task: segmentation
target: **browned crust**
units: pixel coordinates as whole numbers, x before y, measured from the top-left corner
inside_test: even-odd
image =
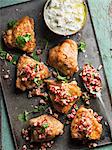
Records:
[[[55,47],[51,49],[50,48],[48,61],[49,65],[50,65],[55,68],[57,68],[60,72],[64,74],[64,75],[71,76],[76,72],[78,71],[78,65],[77,60],[78,50],[76,42],[70,39],[68,39],[66,40],[62,43]]]
[[[37,122],[41,120],[42,122],[45,118],[46,119],[48,124],[52,131],[51,137],[50,135],[47,139],[42,140],[44,141],[48,141],[51,140],[56,136],[61,135],[63,132],[64,125],[58,120],[55,118],[53,116],[44,114],[45,115],[38,116],[40,117],[34,118],[29,120],[29,125],[32,126],[33,126],[35,122]],[[41,142],[43,141],[38,139],[38,137],[36,140],[33,134],[32,136],[32,139],[37,142]]]
[[[24,55],[20,57],[18,61],[17,68],[17,74],[16,87],[21,90],[24,91],[27,89],[32,89],[37,86],[36,85],[34,82],[30,81],[23,82],[21,79],[20,75],[19,77],[20,72],[25,64],[32,64],[33,65],[41,63],[42,62],[39,62],[35,60],[28,56]],[[49,71],[47,67],[48,66],[43,65],[45,66],[44,69],[45,70],[41,70],[45,72],[45,75],[43,79],[48,78],[50,75]]]
[[[30,16],[26,16],[22,18],[17,21],[17,25],[14,27],[10,29],[9,29],[4,33],[3,38],[6,45],[10,48],[18,48],[28,53],[32,53],[36,46],[36,42],[34,30],[34,22],[33,18],[28,17]],[[18,47],[16,43],[16,38],[19,36],[27,34],[28,33],[32,34],[31,35],[31,40],[30,40],[28,45],[28,42],[26,43],[24,47]],[[27,27],[25,27],[25,24],[27,24]]]
[[[73,120],[71,124],[71,135],[73,139],[84,139],[85,137],[86,136],[78,132],[78,129],[74,127],[76,126],[78,122],[78,118],[80,118],[83,111],[84,112],[85,112],[88,117],[92,120],[92,126],[93,130],[91,134],[90,135],[89,140],[99,140],[101,136],[102,132],[102,124],[100,124],[94,116],[92,110],[90,113],[89,109],[87,109],[82,106],[78,109],[78,110],[76,114],[74,119]]]

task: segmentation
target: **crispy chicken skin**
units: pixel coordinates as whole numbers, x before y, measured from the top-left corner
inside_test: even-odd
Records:
[[[10,48],[17,48],[21,49],[21,50],[26,52],[29,53],[33,52],[33,51],[36,46],[36,42],[34,30],[34,20],[31,18],[27,16],[24,17],[17,21],[16,25],[10,29],[8,29],[5,33],[3,37],[5,44]],[[25,43],[26,44],[21,47],[20,45],[18,45],[17,41],[16,41],[19,36],[23,36],[27,35],[28,33],[31,36],[29,41]]]
[[[71,76],[76,72],[78,71],[78,65],[77,60],[78,50],[76,42],[70,39],[65,40],[63,43],[62,43],[55,47],[51,49],[50,48],[48,62],[50,66],[51,66],[58,69],[59,71],[65,75],[70,76]]]
[[[27,89],[31,89],[36,88],[39,83],[40,85],[40,81],[42,81],[44,79],[49,77],[50,75],[49,71],[47,67],[43,62],[39,62],[33,59],[32,58],[25,55],[24,55],[20,57],[17,65],[17,74],[16,87],[23,91],[25,91]]]
[[[45,82],[47,82],[48,87],[49,91],[49,95],[51,100],[54,107],[58,112],[67,114],[70,109],[77,100],[78,100],[82,93],[80,89],[77,85],[77,82],[75,81],[73,81],[69,83],[65,83],[57,82],[53,80],[45,80]]]
[[[42,115],[36,118],[32,118],[34,119],[29,120],[29,124],[32,128],[33,126],[33,131],[31,137],[33,141],[38,142],[47,141],[51,140],[56,137],[56,136],[61,135],[63,134],[63,130],[64,126],[60,121],[50,115]]]
[[[73,139],[84,139],[86,138],[90,140],[99,140],[101,136],[102,132],[102,126],[97,120],[94,116],[93,114],[93,110],[91,109],[87,109],[82,106],[81,106],[77,112],[71,124],[71,135]]]

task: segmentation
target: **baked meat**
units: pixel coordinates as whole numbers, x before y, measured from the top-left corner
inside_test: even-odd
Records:
[[[34,50],[36,46],[36,42],[34,30],[34,20],[28,16],[26,16],[22,18],[17,21],[16,21],[13,23],[12,24],[11,28],[6,31],[3,36],[4,41],[6,45],[10,48],[19,48],[19,49],[28,53],[34,52],[32,51]]]
[[[51,49],[50,48],[48,62],[50,66],[51,66],[57,69],[63,74],[68,76],[72,76],[74,73],[78,71],[78,64],[77,60],[78,50],[76,42],[70,39],[65,40],[63,43],[62,43],[55,47]]]
[[[98,120],[94,117],[93,110],[91,109],[87,109],[82,106],[81,106],[77,112],[71,124],[71,135],[73,139],[84,139],[95,140],[99,140],[101,136],[102,132],[102,124],[98,122]]]
[[[73,81],[69,83],[58,82],[53,80],[45,80],[45,82],[47,82],[48,87],[49,91],[49,95],[53,105],[56,110],[61,113],[66,113],[64,114],[68,113],[68,112],[75,102],[78,100],[82,93],[80,88],[78,86],[76,81]]]
[[[29,125],[31,126],[32,133],[31,131],[31,139],[35,142],[39,142],[52,140],[54,138],[59,135],[62,135],[63,134],[63,130],[64,126],[60,121],[50,115],[42,115],[36,118],[34,118],[29,121]]]
[[[28,89],[32,89],[38,87],[42,84],[43,80],[44,79],[49,77],[50,75],[49,71],[47,67],[43,62],[39,62],[35,60],[28,56],[24,55],[20,57],[17,65],[17,74],[16,87],[23,91],[24,91]]]

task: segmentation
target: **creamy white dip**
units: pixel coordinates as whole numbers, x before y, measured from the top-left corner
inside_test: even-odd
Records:
[[[83,2],[83,0],[51,0],[46,7],[44,11],[44,16],[46,23],[51,30],[58,34],[64,35],[68,35],[73,34],[80,30],[84,24],[86,15],[85,7],[86,7]]]

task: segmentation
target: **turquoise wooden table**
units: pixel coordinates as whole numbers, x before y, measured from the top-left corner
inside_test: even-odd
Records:
[[[95,29],[96,34],[98,42],[99,47],[101,52],[101,56],[102,58],[106,76],[110,91],[112,97],[112,0],[88,0],[89,5],[90,7],[90,11],[92,15],[92,18]],[[8,120],[4,104],[2,99],[1,98],[1,103],[2,121],[2,149],[5,150],[14,150],[13,141],[10,130],[8,122]],[[0,6],[7,6],[9,5],[18,3],[28,1],[26,0],[0,0]],[[106,146],[98,148],[96,149],[103,150],[112,150],[112,145],[107,145],[109,146]]]

